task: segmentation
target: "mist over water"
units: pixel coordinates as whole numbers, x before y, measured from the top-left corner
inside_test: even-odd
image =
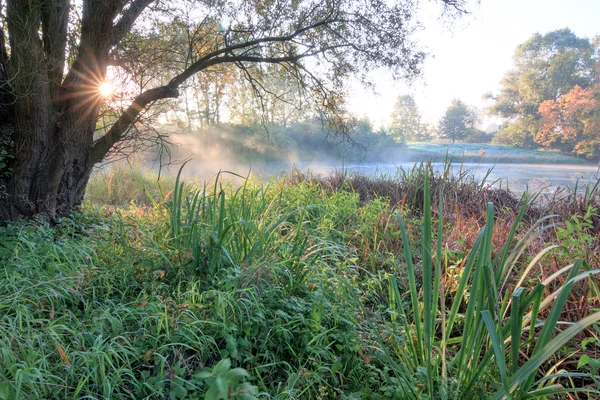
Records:
[[[595,184],[600,175],[598,167],[581,165],[508,164],[478,164],[466,163],[451,165],[452,172],[455,176],[465,171],[479,180],[485,179],[488,184],[501,188],[507,188],[517,194],[521,194],[525,191],[551,193],[559,187],[573,190],[584,191],[586,185]],[[379,163],[358,163],[346,164],[338,162],[314,161],[300,161],[287,163],[281,162],[264,162],[258,161],[246,164],[233,162],[224,159],[222,163],[215,162],[205,163],[191,158],[181,174],[187,179],[194,179],[200,181],[212,181],[219,172],[226,172],[225,179],[239,180],[233,175],[226,174],[230,172],[244,177],[251,175],[264,181],[287,174],[296,169],[300,172],[323,176],[339,171],[349,174],[358,173],[375,177],[385,176],[392,177],[397,176],[401,168],[407,171],[413,168],[419,162]],[[446,167],[443,162],[432,163],[433,168],[438,171],[442,171]],[[166,170],[170,174],[176,174],[180,165],[172,165]]]
[[[562,165],[558,166],[552,165],[526,164],[465,164],[461,165],[457,164],[451,166],[452,172],[456,175],[466,171],[477,179],[485,179],[487,183],[500,188],[507,188],[518,194],[528,191],[533,192],[554,192],[558,187],[583,190],[586,185],[595,183],[599,176],[597,167],[576,165]],[[386,175],[393,176],[398,173],[398,169],[411,170],[416,162],[403,162],[396,164],[392,163],[376,164],[353,164],[344,166],[340,165],[308,164],[307,168],[311,171],[317,171],[321,174],[327,174],[336,170],[343,170],[350,173],[354,172],[374,176]],[[432,163],[433,168],[438,171],[442,171],[445,167],[445,163]],[[303,171],[302,164],[299,168]]]
[[[576,186],[580,189],[591,182],[593,184],[598,180],[599,170],[597,166],[575,165],[520,164],[456,163],[451,165],[452,174],[456,175],[466,172],[473,175],[478,180],[482,179],[496,187],[507,188],[516,193],[522,193],[526,191],[537,191],[552,192],[558,187],[568,188],[574,190]],[[322,174],[330,173],[336,170],[342,170],[350,173],[354,172],[373,176],[384,175],[393,176],[398,173],[399,169],[409,170],[419,163],[411,162],[398,162],[400,163],[362,164],[336,165],[316,163],[307,163],[306,168]],[[436,171],[442,171],[447,165],[441,162],[436,162],[431,164]],[[305,164],[299,163],[299,169],[303,170]]]
[[[182,172],[184,178],[202,182],[212,181],[219,172],[225,172],[224,178],[239,182],[243,180],[235,175],[245,177],[250,175],[264,181],[287,174],[296,169],[300,172],[323,176],[339,171],[349,174],[358,173],[375,177],[379,176],[396,177],[401,169],[407,171],[413,168],[420,161],[411,161],[410,154],[398,152],[396,162],[345,162],[341,160],[328,160],[324,159],[308,160],[300,159],[299,155],[292,151],[276,155],[279,161],[266,161],[262,157],[246,160],[230,148],[221,144],[217,141],[209,145],[190,135],[176,134],[169,138],[176,144],[172,158],[175,163],[161,168],[161,174],[176,175],[183,161],[188,161]],[[451,165],[452,172],[456,175],[466,171],[478,180],[485,179],[488,184],[492,184],[496,187],[507,188],[518,194],[528,191],[533,192],[542,191],[550,194],[559,187],[582,191],[586,185],[596,183],[599,175],[599,166],[590,165],[495,163],[461,163],[457,161]],[[160,163],[151,156],[147,156],[144,165],[157,172]],[[445,162],[432,162],[434,170],[440,171],[445,168]],[[260,146],[260,143],[249,143],[248,145]]]

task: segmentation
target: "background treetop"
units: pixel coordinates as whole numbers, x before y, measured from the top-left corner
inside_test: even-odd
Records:
[[[597,39],[579,38],[570,29],[566,28],[542,34],[537,33],[517,47],[514,56],[514,67],[506,73],[501,82],[501,88],[497,96],[491,96],[494,102],[488,111],[504,119],[505,123],[496,138],[499,143],[530,147],[534,147],[536,143],[544,145],[561,144],[557,140],[548,140],[548,115],[541,122],[540,105],[544,102],[558,101],[576,87],[584,89],[597,85],[598,79],[598,46]],[[546,133],[538,135],[543,129]],[[572,143],[569,148],[574,149]]]

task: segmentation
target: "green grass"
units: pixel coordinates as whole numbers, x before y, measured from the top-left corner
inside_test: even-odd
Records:
[[[472,163],[513,163],[536,164],[589,164],[590,162],[582,157],[554,152],[539,150],[530,150],[504,145],[469,143],[408,143],[408,156],[412,159],[420,161],[425,160],[444,161],[448,155],[452,157],[457,161],[463,160]]]
[[[442,265],[442,251],[443,229],[438,225],[435,250],[432,246],[433,238],[428,173],[424,185],[425,194],[421,249],[422,289],[417,291],[416,273],[409,246],[405,246],[408,275],[411,312],[405,312],[396,277],[390,277],[392,305],[400,317],[402,331],[415,335],[415,341],[409,339],[406,351],[398,353],[404,374],[408,365],[415,375],[420,367],[425,370],[423,393],[419,393],[414,398],[466,399],[487,397],[495,399],[535,397],[539,393],[560,393],[579,390],[566,388],[555,382],[561,378],[573,376],[569,373],[558,373],[547,379],[542,378],[536,381],[536,374],[540,366],[570,340],[594,323],[600,322],[600,313],[595,313],[575,323],[568,329],[553,338],[562,311],[576,279],[594,273],[584,261],[578,260],[565,271],[569,273],[566,284],[553,286],[553,278],[530,288],[522,286],[530,269],[526,268],[514,273],[519,253],[533,237],[527,234],[512,247],[511,244],[528,203],[523,204],[505,244],[494,256],[492,245],[494,218],[493,203],[488,204],[485,224],[460,272],[456,292],[447,298],[443,276],[446,272]],[[409,241],[402,215],[397,212],[404,243]],[[554,302],[548,316],[544,321],[538,319],[540,312]],[[508,280],[517,280],[516,287],[508,289]],[[543,326],[539,335],[535,335],[535,326],[539,323]],[[529,361],[521,363],[522,354],[530,355]],[[544,290],[552,286],[552,292],[544,298]],[[443,214],[441,195],[438,216]],[[488,377],[495,374],[500,378],[493,381]]]
[[[128,398],[133,399],[268,399],[374,399],[543,398],[569,391],[584,398],[597,394],[594,365],[594,322],[595,271],[586,272],[597,259],[589,253],[585,262],[567,258],[564,254],[579,254],[577,236],[594,237],[593,210],[563,225],[561,218],[551,217],[534,224],[537,208],[523,200],[517,213],[487,205],[458,208],[468,196],[504,200],[467,177],[452,178],[422,165],[402,176],[403,182],[353,180],[283,179],[264,185],[250,179],[234,187],[224,174],[203,185],[174,180],[160,188],[139,169],[129,178],[125,169],[98,175],[91,184],[83,210],[53,227],[33,223],[13,224],[0,229],[0,399]],[[561,320],[576,320],[575,314],[584,317],[566,329]],[[573,300],[583,295],[593,302],[580,302],[578,311]],[[400,191],[396,201],[380,195]],[[589,194],[586,205],[595,209],[595,199]],[[588,352],[580,351],[585,338]],[[554,237],[555,224],[563,228]],[[441,198],[444,206],[431,207]],[[124,182],[114,192],[114,182]]]
[[[145,204],[149,205],[158,202],[170,193],[174,188],[175,178],[167,174],[160,176],[156,173],[151,172],[144,170],[140,163],[135,163],[131,165],[123,162],[119,162],[107,166],[102,170],[95,171],[86,191],[86,198],[89,202],[93,203],[123,207],[132,204],[140,205]]]

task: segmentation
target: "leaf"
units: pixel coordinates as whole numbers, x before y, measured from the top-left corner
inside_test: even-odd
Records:
[[[230,360],[227,358],[218,362],[213,368],[213,374],[218,375],[226,373],[230,368],[231,364]]]
[[[180,385],[173,385],[171,391],[170,395],[173,397],[178,398],[183,398],[188,395],[188,390],[184,387]]]
[[[10,392],[10,385],[7,383],[1,383],[0,386],[0,400],[9,400],[11,399]]]
[[[250,376],[248,372],[245,369],[241,368],[235,368],[230,370],[227,374],[227,380],[230,382],[234,382],[236,383]]]
[[[223,398],[227,399],[228,397],[228,386],[226,382],[224,381],[222,377],[218,376],[217,376],[213,385],[217,388],[218,398]]]
[[[586,350],[588,344],[593,343],[596,341],[596,338],[592,337],[590,337],[582,340],[581,345],[582,349],[585,350]]]
[[[205,400],[219,400],[220,398],[218,394],[218,389],[215,385],[211,385],[213,386],[210,386],[205,395]]]
[[[71,364],[61,346],[57,344],[56,343],[56,347],[61,357],[67,366],[67,367],[71,367]]]
[[[330,372],[335,373],[341,370],[342,366],[342,364],[338,361],[337,361],[332,365],[331,370],[332,371]]]
[[[579,360],[578,364],[577,365],[577,369],[579,369],[584,366],[588,364],[590,361],[590,357],[587,355],[582,355]]]
[[[152,355],[154,351],[155,350],[151,349],[149,350],[148,350],[145,354],[143,358],[146,361],[150,361]]]
[[[194,375],[195,379],[202,379],[202,380],[210,378],[212,375],[211,371],[209,370],[203,370]]]
[[[519,369],[511,378],[511,392],[518,388],[532,376],[534,376],[540,366],[545,361],[556,352],[570,340],[593,323],[600,321],[600,313],[596,313],[582,319],[559,334],[551,340],[524,364]],[[505,399],[510,394],[505,392],[504,388],[502,388],[489,398],[495,400]],[[521,387],[520,390],[529,390],[529,387]]]

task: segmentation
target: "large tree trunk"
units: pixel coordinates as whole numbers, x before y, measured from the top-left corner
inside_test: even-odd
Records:
[[[87,184],[95,164],[101,161],[135,121],[140,112],[152,102],[159,99],[178,96],[177,89],[163,87],[147,91],[138,96],[113,127],[103,138],[93,141],[102,100],[99,87],[106,77],[109,50],[127,33],[138,16],[153,0],[84,0],[78,49],[75,59],[66,76],[64,72],[70,0],[6,0],[6,8],[8,35],[0,28],[0,223],[21,218],[38,218],[49,221],[66,214],[82,202]],[[10,39],[10,52],[7,51],[6,36]]]
[[[82,27],[80,52],[68,75],[63,79],[63,72],[69,5],[67,0],[56,0],[51,2],[41,1],[7,1],[8,25],[11,51],[7,74],[12,78],[9,95],[13,97],[13,102],[2,101],[2,112],[10,116],[1,128],[12,136],[14,160],[10,176],[5,180],[4,191],[0,200],[0,221],[34,217],[50,220],[67,212],[82,201],[86,185],[94,164],[90,159],[90,153],[93,147],[93,136],[101,102],[96,87],[105,78],[110,35],[117,2],[110,1],[85,3]],[[39,34],[40,26],[44,27],[41,39]]]

